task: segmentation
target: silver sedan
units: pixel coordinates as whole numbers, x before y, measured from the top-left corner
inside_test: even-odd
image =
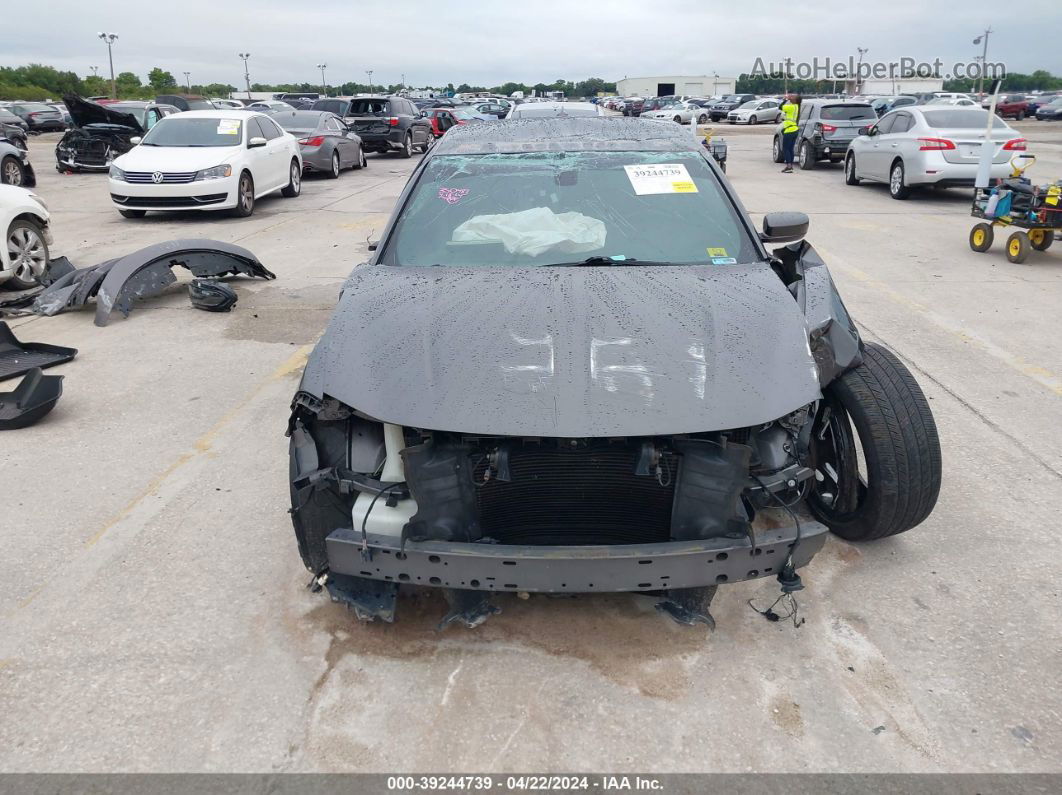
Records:
[[[863,180],[887,183],[893,199],[907,199],[913,186],[930,185],[941,187],[973,187],[989,117],[986,111],[974,108],[946,106],[909,106],[888,113],[874,124],[860,129],[860,133],[849,145],[845,161],[845,182],[856,186]],[[999,118],[994,118],[991,133],[992,155],[991,178],[1004,178],[1011,173],[1010,159],[1026,151],[1026,140]]]
[[[367,164],[360,137],[354,132],[335,114],[325,111],[282,111],[272,114],[272,119],[298,140],[303,161],[304,171],[325,173],[331,178],[337,178],[343,168],[361,169]]]

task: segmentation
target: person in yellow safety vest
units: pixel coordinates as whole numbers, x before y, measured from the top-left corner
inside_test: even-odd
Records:
[[[787,94],[781,108],[783,114],[782,129],[782,152],[785,165],[781,173],[793,173],[794,151],[799,128],[797,121],[800,107],[800,97]]]

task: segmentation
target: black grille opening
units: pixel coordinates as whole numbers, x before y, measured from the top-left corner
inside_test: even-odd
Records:
[[[489,480],[476,491],[483,535],[501,543],[537,545],[577,545],[649,543],[669,540],[674,487],[679,458],[667,452],[660,461],[664,469],[662,477],[635,475],[640,449],[629,444],[594,443],[571,448],[552,446],[546,442],[511,446],[509,461],[511,481]],[[473,472],[477,483],[483,483],[487,462],[482,457]]]

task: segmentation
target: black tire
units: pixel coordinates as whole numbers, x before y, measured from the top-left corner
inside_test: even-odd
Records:
[[[238,205],[230,211],[235,217],[248,217],[253,214],[255,203],[253,178],[249,172],[245,171],[241,174],[238,184]]]
[[[123,218],[134,219],[143,218],[146,214],[146,210],[124,209],[119,209],[119,213]]]
[[[410,158],[413,152],[412,141],[412,137],[411,133],[407,132],[404,140],[403,147],[399,152],[400,157],[404,159]]]
[[[1025,118],[1025,114],[1024,111],[1019,111],[1016,115],[1015,120],[1017,121],[1021,121]]]
[[[0,162],[0,183],[9,185],[22,186],[26,183],[26,175],[24,165],[15,157],[10,155],[3,158]]]
[[[698,124],[706,124],[708,121],[708,117],[705,113],[698,116],[697,121]]]
[[[807,140],[801,142],[798,154],[798,162],[802,170],[811,170],[815,168],[816,162],[816,155]]]
[[[845,184],[847,185],[856,186],[860,184],[860,179],[856,176],[855,161],[855,157],[853,153],[849,153],[846,158],[845,163]]]
[[[38,285],[40,278],[47,269],[50,262],[50,254],[44,232],[40,226],[33,221],[25,219],[15,219],[6,231],[0,243],[8,248],[13,273],[4,284],[16,290],[30,289]],[[24,251],[29,254],[28,258],[23,260],[21,256]]]
[[[971,249],[976,252],[982,253],[987,251],[991,248],[994,238],[994,230],[991,224],[985,223],[977,223],[971,230],[969,237],[969,244]]]
[[[936,426],[927,401],[912,374],[892,352],[878,344],[866,343],[863,363],[839,377],[827,387],[825,405],[833,410],[824,422],[825,410],[821,411],[813,435],[813,462],[817,471],[815,485],[807,502],[811,512],[837,535],[850,541],[874,540],[905,532],[926,520],[936,504],[941,483],[941,453]],[[824,487],[819,475],[824,471],[824,462],[835,450],[848,448],[835,467],[839,474],[834,502],[823,501]],[[865,485],[857,476],[853,430],[861,444],[867,468]],[[832,443],[821,447],[824,434]],[[846,430],[848,439],[836,444]]]
[[[678,124],[682,124],[682,121],[681,116],[674,116],[672,121]]]
[[[329,171],[327,174],[327,178],[332,179],[336,179],[340,176],[341,166],[339,152],[334,150],[331,160],[331,166]]]
[[[904,166],[902,160],[897,160],[890,169],[889,190],[891,197],[897,200],[906,200],[910,195],[911,189],[906,183]]]
[[[1016,264],[1022,264],[1027,258],[1032,249],[1032,245],[1028,235],[1022,231],[1018,231],[1013,233],[1008,237],[1006,245],[1006,256],[1009,261]]]
[[[301,192],[302,169],[297,159],[292,159],[289,169],[289,183],[281,191],[283,197],[292,198],[299,196]]]
[[[358,160],[353,167],[356,170],[364,169],[367,165],[367,159],[363,148],[359,147]]]
[[[749,120],[749,125],[754,125],[758,124],[758,120],[756,116],[752,115]]]
[[[776,135],[773,140],[772,149],[772,158],[774,163],[783,163],[783,158],[782,143],[780,138]]]
[[[1047,251],[1052,245],[1056,236],[1052,229],[1034,229],[1029,232],[1029,237],[1032,248],[1037,251]]]

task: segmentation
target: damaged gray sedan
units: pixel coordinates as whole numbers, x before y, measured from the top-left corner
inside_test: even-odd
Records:
[[[635,119],[581,118],[456,127],[424,158],[409,181],[371,261],[352,270],[328,329],[308,361],[289,422],[292,517],[302,559],[319,587],[366,619],[393,620],[400,584],[443,588],[452,611],[444,620],[474,626],[494,611],[493,592],[643,592],[659,597],[658,606],[678,621],[712,623],[708,607],[719,584],[774,576],[785,594],[803,587],[798,572],[821,548],[828,530],[852,542],[876,539],[910,530],[928,517],[936,502],[941,474],[939,442],[928,404],[909,370],[885,347],[862,342],[822,260],[804,239],[809,220],[801,213],[769,213],[758,233],[719,168],[698,143],[677,129]]]

